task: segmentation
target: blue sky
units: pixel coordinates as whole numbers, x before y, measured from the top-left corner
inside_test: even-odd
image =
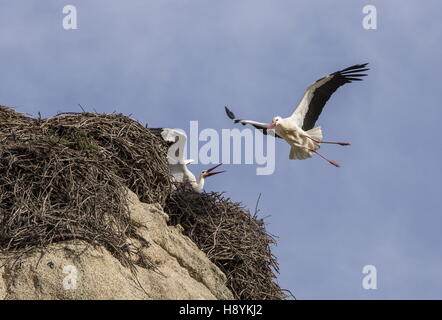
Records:
[[[442,94],[440,87],[442,23],[438,14],[442,9],[440,1],[358,1],[230,0],[68,1],[0,1],[0,64],[2,72],[0,103],[34,115],[39,111],[46,117],[61,111],[79,111],[78,105],[100,112],[122,112],[154,127],[188,128],[190,120],[198,120],[201,128],[227,129],[233,126],[225,116],[223,108],[226,104],[239,116],[269,122],[274,115],[289,116],[310,83],[329,73],[356,63],[369,62],[372,69],[364,82],[347,85],[333,95],[319,120],[327,139],[351,141],[352,147],[325,146],[320,150],[343,166],[338,170],[318,158],[302,161],[288,161],[288,145],[277,143],[276,172],[271,176],[256,176],[254,165],[226,165],[228,172],[209,181],[206,190],[225,191],[228,196],[253,208],[261,192],[261,216],[267,216],[268,230],[278,238],[278,245],[274,250],[281,267],[279,281],[282,287],[292,290],[299,299],[442,299],[441,215],[440,184],[442,178],[439,124]],[[77,6],[79,30],[62,29],[62,7],[68,4]],[[369,264],[376,265],[378,273],[378,290],[362,289],[362,267]],[[378,30],[362,29],[362,8],[368,4],[376,5],[378,14]],[[195,164],[195,171],[204,168]]]

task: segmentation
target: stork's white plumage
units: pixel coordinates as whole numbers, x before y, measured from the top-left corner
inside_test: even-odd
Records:
[[[186,136],[182,133],[176,130],[166,128],[162,130],[161,135],[164,140],[173,144],[170,148],[167,156],[170,170],[174,181],[180,183],[189,183],[195,192],[200,192],[204,189],[205,180],[207,177],[221,173],[226,171],[213,172],[214,169],[218,168],[221,164],[219,164],[207,170],[202,170],[197,178],[186,166],[195,160],[189,159],[184,159],[184,149],[186,141]]]
[[[303,159],[310,158],[315,153],[335,166],[340,167],[337,163],[326,158],[317,152],[321,144],[336,144],[344,146],[349,145],[349,143],[343,142],[329,142],[323,141],[322,131],[320,127],[314,127],[314,126],[326,103],[334,92],[340,87],[347,83],[354,81],[361,81],[366,74],[359,73],[368,70],[367,64],[355,65],[333,73],[318,80],[308,87],[303,97],[293,113],[290,117],[284,118],[278,116],[273,118],[270,124],[248,120],[243,120],[237,119],[233,113],[226,107],[225,109],[228,117],[236,123],[240,123],[244,125],[249,124],[260,130],[265,134],[274,130],[276,137],[282,138],[288,142],[291,147],[289,159]]]

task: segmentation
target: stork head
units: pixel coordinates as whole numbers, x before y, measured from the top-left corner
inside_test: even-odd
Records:
[[[283,119],[279,116],[277,116],[272,119],[272,123],[268,126],[268,129],[272,129],[276,127],[276,125]]]
[[[210,176],[225,172],[226,171],[220,171],[214,172],[212,171],[222,165],[222,163],[219,164],[209,169],[201,171],[201,177],[206,178]]]

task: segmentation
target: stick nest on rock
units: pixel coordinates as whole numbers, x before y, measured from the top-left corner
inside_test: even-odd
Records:
[[[63,113],[47,119],[28,117],[9,108],[0,106],[0,250],[3,255],[20,255],[35,249],[43,249],[56,242],[78,239],[90,244],[103,246],[124,264],[134,270],[134,264],[144,267],[152,266],[147,257],[137,257],[142,250],[133,246],[131,239],[141,240],[137,233],[138,224],[130,218],[125,190],[130,189],[145,203],[159,203],[170,216],[172,225],[180,224],[186,233],[228,277],[228,286],[238,299],[281,299],[286,296],[275,281],[278,266],[270,248],[275,242],[274,238],[266,232],[263,221],[252,215],[240,204],[232,202],[219,193],[196,193],[186,186],[174,187],[166,158],[168,146],[160,137],[161,129],[147,129],[135,120],[121,114],[73,113]]]

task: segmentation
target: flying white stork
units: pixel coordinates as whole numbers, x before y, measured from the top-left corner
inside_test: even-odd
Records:
[[[176,130],[165,128],[161,131],[161,135],[164,140],[174,144],[169,149],[168,156],[167,156],[169,165],[174,181],[181,183],[189,183],[195,192],[200,192],[203,190],[206,178],[226,171],[212,172],[215,169],[222,165],[219,164],[207,170],[202,170],[197,179],[195,176],[186,166],[195,160],[189,159],[184,159],[183,153],[186,140],[186,136],[182,133]]]
[[[369,70],[366,64],[355,65],[333,73],[318,80],[308,87],[303,97],[293,113],[290,117],[284,118],[277,116],[273,118],[271,124],[247,120],[243,120],[237,119],[233,113],[226,107],[225,108],[228,117],[236,123],[240,123],[244,125],[249,124],[260,130],[266,135],[270,131],[276,131],[275,136],[283,139],[287,141],[291,147],[289,159],[304,159],[309,158],[316,154],[338,168],[340,165],[317,152],[321,144],[336,144],[344,146],[350,145],[346,142],[331,142],[323,141],[322,131],[320,127],[314,127],[314,126],[326,103],[334,92],[340,87],[347,83],[354,81],[362,81],[361,77],[368,75],[360,73]]]

